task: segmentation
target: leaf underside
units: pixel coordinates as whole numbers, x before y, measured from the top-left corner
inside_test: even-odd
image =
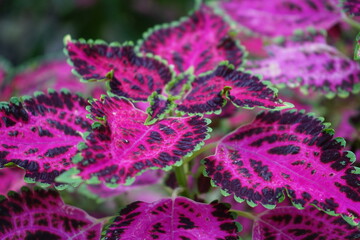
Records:
[[[207,175],[219,186],[227,192],[234,195],[238,201],[247,200],[248,204],[253,205],[260,203],[266,207],[273,207],[283,200],[285,190],[295,206],[302,207],[312,204],[329,213],[341,214],[354,224],[360,222],[360,175],[355,173],[355,168],[350,166],[354,160],[354,153],[343,150],[345,144],[342,138],[333,138],[333,131],[326,128],[322,121],[310,115],[294,111],[284,112],[275,111],[260,113],[252,124],[239,128],[222,139],[217,148],[215,155],[209,157],[204,160]]]
[[[120,211],[119,215],[109,227],[106,232],[104,240],[117,239],[144,239],[148,240],[153,239],[163,240],[172,239],[195,240],[237,240],[238,225],[234,221],[232,215],[228,212],[229,208],[225,205],[220,203],[214,203],[208,204],[198,203],[183,197],[178,197],[174,199],[164,199],[151,203],[147,203],[139,201],[132,203]]]
[[[282,1],[284,0],[263,1],[241,0],[232,0],[228,1],[221,1],[220,6],[226,14],[230,16],[236,23],[256,33],[270,37],[281,36],[290,36],[295,30],[300,29],[304,30],[310,27],[317,29],[328,29],[341,20],[341,13],[338,7],[336,1],[328,0],[310,0],[304,1],[292,0]]]
[[[37,188],[33,190],[23,187],[20,193],[12,192],[8,192],[8,197],[0,200],[0,214],[1,218],[0,223],[0,238],[3,240],[26,239],[40,239],[63,240],[73,239],[74,240],[96,240],[100,239],[102,224],[97,222],[82,210],[71,206],[65,205],[58,193],[54,189],[45,190]]]
[[[351,239],[360,239],[360,231],[357,227],[351,226],[343,219],[340,217],[335,217],[318,210],[314,207],[308,207],[303,210],[299,210],[293,207],[279,207],[273,210],[269,210],[263,213],[259,216],[259,220],[255,221],[253,229],[253,240],[260,240],[271,239],[275,240],[292,239],[321,239],[328,240]]]
[[[69,57],[76,72],[86,81],[109,80],[109,84],[112,93],[137,101],[146,101],[149,96],[155,91],[161,93],[164,87],[172,79],[173,74],[169,67],[160,60],[146,56],[139,56],[134,50],[133,46],[129,45],[122,46],[95,42],[90,41],[86,42],[82,41],[77,42],[69,40],[66,44],[66,49]]]
[[[59,93],[51,90],[48,94],[40,93],[36,94],[35,97],[26,97],[21,101],[14,99],[8,103],[1,103],[0,108],[0,137],[2,140],[0,146],[0,167],[3,168],[6,164],[13,163],[26,170],[26,177],[39,182],[52,184],[59,174],[73,167],[71,158],[78,152],[76,145],[83,140],[80,133],[91,130],[91,124],[85,117],[87,112],[85,108],[87,103],[82,97],[63,91]]]
[[[175,66],[175,71],[178,73],[184,72],[193,66],[195,75],[209,71],[213,69],[222,61],[227,60],[236,67],[240,67],[243,61],[244,51],[238,42],[229,37],[230,26],[222,17],[214,13],[212,9],[202,4],[200,8],[188,17],[178,22],[159,28],[152,29],[147,33],[144,41],[140,42],[140,51],[154,54],[160,56]]]
[[[198,117],[176,118],[167,118],[157,122],[152,125],[144,125],[147,115],[145,112],[135,108],[130,102],[125,99],[114,97],[104,97],[102,100],[93,102],[90,110],[92,119],[106,119],[106,122],[102,120],[102,125],[96,129],[87,138],[86,147],[82,152],[82,160],[78,163],[77,168],[81,171],[79,175],[86,179],[96,176],[101,180],[110,183],[123,183],[149,168],[166,168],[179,162],[183,157],[188,155],[193,151],[198,149],[208,137],[208,120]]]
[[[360,65],[345,56],[335,48],[326,44],[325,36],[321,33],[316,31],[298,33],[289,39],[291,40],[286,40],[277,45],[268,46],[268,50],[270,57],[262,60],[249,61],[247,68],[254,73],[264,75],[264,80],[268,80],[275,84],[285,84],[290,87],[303,87],[324,93],[325,94],[333,93],[341,95],[353,91],[355,85],[360,85]]]
[[[212,72],[196,77],[194,81],[191,84],[192,88],[185,96],[183,100],[177,105],[177,110],[184,113],[194,114],[203,113],[219,113],[224,105],[225,106],[227,100],[230,100],[235,106],[248,108],[259,107],[274,109],[288,107],[279,99],[278,99],[273,89],[270,88],[266,85],[257,77],[241,71],[234,70],[232,67],[221,64]]]

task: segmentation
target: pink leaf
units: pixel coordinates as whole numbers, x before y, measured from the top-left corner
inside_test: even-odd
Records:
[[[52,184],[59,174],[73,167],[72,159],[77,153],[77,144],[83,140],[80,132],[91,131],[91,125],[85,117],[87,112],[85,108],[87,103],[83,98],[64,91],[59,93],[52,91],[47,94],[39,93],[32,97],[23,98],[23,102],[13,97],[9,103],[4,103],[0,105],[0,137],[2,140],[0,147],[0,168],[11,163],[18,165],[26,170],[26,177],[39,182]]]
[[[321,92],[331,97],[337,94],[341,96],[348,96],[349,92],[356,92],[360,91],[360,65],[345,56],[335,48],[326,44],[324,33],[313,31],[303,33],[299,33],[293,36],[288,40],[284,40],[278,45],[273,45],[267,48],[271,57],[261,60],[250,61],[247,68],[256,74],[263,74],[264,80],[268,80],[275,84],[285,84],[290,87],[296,87],[300,86],[307,89],[313,89]]]
[[[166,115],[168,113],[176,107],[176,105],[172,99],[171,98],[167,98],[162,95],[160,95],[156,92],[155,92],[149,97],[148,101],[150,102],[150,107],[146,110],[149,115],[145,123],[146,124],[152,124],[159,120],[163,119]]]
[[[297,207],[304,207],[312,204],[328,212],[340,214],[350,222],[357,224],[360,220],[360,178],[359,169],[351,166],[355,159],[354,153],[343,150],[345,142],[342,138],[333,138],[333,130],[326,128],[330,125],[322,123],[322,119],[318,119],[301,111],[299,112],[294,111],[284,112],[274,111],[260,113],[252,124],[239,128],[222,139],[217,148],[215,155],[209,157],[204,160],[207,175],[212,178],[214,182],[228,193],[233,193],[239,201],[247,200],[248,204],[255,205],[259,203],[267,207],[273,207],[284,199],[284,189]]]
[[[195,75],[206,72],[213,69],[221,62],[226,60],[237,67],[241,66],[245,52],[238,42],[232,39],[229,34],[230,26],[222,17],[214,13],[210,7],[201,4],[200,8],[188,17],[170,25],[166,25],[160,28],[154,28],[145,34],[145,40],[140,43],[140,51],[154,54],[160,56],[175,66],[175,71],[178,73],[184,72],[193,66]]]
[[[309,0],[305,1],[293,0],[275,0],[271,1],[263,0],[259,0],[255,1],[251,0],[232,0],[228,1],[222,0],[220,3],[220,7],[240,26],[242,26],[256,33],[270,37],[291,35],[295,30],[300,29],[304,30],[310,27],[317,29],[328,29],[341,20],[341,12],[337,2],[333,0]]]
[[[25,187],[21,189],[21,193],[9,192],[7,198],[2,196],[0,203],[0,214],[1,218],[0,237],[3,240],[26,239],[37,239],[66,240],[70,239],[77,240],[96,240],[100,239],[102,224],[94,219],[82,210],[71,206],[65,205],[58,193],[53,189],[45,190],[38,188],[31,190]]]
[[[107,44],[103,42],[89,40],[88,42],[82,41],[75,41],[66,39],[66,47],[67,53],[72,63],[77,74],[81,76],[84,81],[109,80],[109,84],[112,93],[137,101],[146,101],[149,96],[155,91],[161,93],[164,87],[173,77],[173,73],[167,65],[158,59],[146,56],[141,56],[133,50],[133,46],[129,44],[121,46],[118,44]]]
[[[237,233],[239,228],[238,224],[234,222],[232,214],[229,213],[229,208],[227,205],[214,202],[210,204],[199,203],[183,197],[178,197],[174,199],[163,199],[159,201],[151,203],[139,202],[141,201],[134,202],[121,210],[118,217],[116,217],[113,223],[107,230],[104,240],[123,239],[152,239],[165,240],[169,239],[208,240],[225,239],[230,240],[234,240],[238,239]]]
[[[280,207],[273,210],[267,211],[261,214],[254,224],[253,233],[253,240],[260,240],[271,239],[275,240],[292,239],[324,239],[328,240],[351,239],[360,239],[360,230],[355,227],[350,225],[340,217],[335,217],[318,210],[314,207],[308,207],[304,210],[299,210],[293,207]]]
[[[0,194],[3,195],[10,191],[17,191],[25,184],[23,180],[25,175],[25,171],[17,167],[11,167],[13,168],[8,168],[0,169],[1,184],[0,185]]]
[[[101,88],[99,84],[97,86],[93,84],[89,85],[84,85],[86,84],[80,82],[78,78],[72,74],[70,67],[65,60],[59,60],[50,60],[39,63],[34,66],[33,63],[14,76],[11,82],[12,89],[16,91],[18,95],[25,95],[32,94],[36,91],[45,91],[49,88],[59,91],[63,88],[67,88],[72,92],[80,92],[86,95],[90,95],[94,88]]]
[[[341,4],[341,6],[345,12],[346,11],[349,15],[354,16],[360,16],[360,1],[358,0],[340,0]]]
[[[191,84],[192,88],[185,96],[183,100],[178,105],[177,110],[183,113],[193,114],[214,113],[212,112],[219,113],[229,99],[235,106],[247,108],[260,107],[272,109],[288,108],[292,105],[285,103],[278,99],[274,90],[269,87],[257,77],[241,71],[234,70],[231,65],[220,64],[214,71],[200,76],[196,77]]]
[[[105,97],[99,101],[92,102],[90,110],[92,119],[107,120],[96,129],[87,137],[87,141],[82,152],[82,160],[78,163],[77,167],[80,171],[79,175],[86,179],[96,176],[103,181],[116,184],[120,183],[124,183],[144,171],[150,168],[168,168],[172,165],[181,163],[181,159],[199,148],[203,144],[203,140],[207,139],[209,130],[207,126],[209,120],[198,117],[176,118],[167,118],[149,126],[144,124],[147,117],[146,113],[134,107],[130,102],[125,99],[114,97]]]

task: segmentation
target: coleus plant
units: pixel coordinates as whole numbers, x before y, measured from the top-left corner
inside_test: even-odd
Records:
[[[360,239],[360,172],[353,153],[345,149],[345,139],[333,137],[334,131],[324,119],[304,111],[283,109],[292,108],[293,104],[282,101],[273,85],[281,83],[295,87],[308,85],[318,90],[317,94],[349,96],[350,92],[355,93],[359,77],[359,65],[326,43],[323,31],[311,29],[290,35],[292,26],[281,33],[286,36],[277,45],[270,46],[270,56],[265,59],[252,60],[245,65],[246,52],[236,37],[236,32],[226,16],[220,14],[209,5],[201,4],[189,16],[176,22],[151,29],[135,44],[130,42],[109,44],[100,40],[75,40],[65,36],[65,52],[76,76],[84,83],[100,81],[107,82],[108,94],[89,99],[66,89],[35,92],[32,96],[14,97],[0,104],[0,167],[19,167],[25,170],[25,182],[41,185],[32,189],[25,187],[18,193],[12,191],[0,199],[0,239],[165,239],[238,239],[241,235],[241,219],[236,219],[236,213],[254,220],[253,239]],[[67,200],[70,188],[91,190],[100,196],[110,197],[112,192],[120,197],[133,188],[125,187],[157,183],[153,174],[144,175],[155,169],[169,171],[167,183],[174,173],[176,182],[168,197],[151,203],[136,201],[124,206],[109,222],[109,217],[95,219],[80,209],[64,204],[58,192]],[[308,23],[319,23],[316,29],[326,28],[338,21],[341,10],[330,1],[322,1],[327,7],[322,14],[307,18],[319,5],[320,1],[307,1],[301,13]],[[257,107],[267,109],[257,115],[254,121],[229,133],[221,132],[221,117],[232,115],[237,109],[241,112],[256,112]],[[233,195],[236,201],[254,207],[259,204],[270,209],[256,214],[231,208],[230,204],[218,203],[222,196]],[[266,9],[271,12],[273,8],[267,4],[259,5],[249,1],[219,2],[225,10],[232,4],[245,10],[250,7]],[[195,188],[201,171],[215,188]],[[268,32],[274,26],[271,21],[263,26],[256,25],[267,37],[278,35]],[[55,86],[65,86],[60,74],[54,74]],[[227,104],[233,104],[232,112],[220,115]],[[210,139],[212,131],[223,135],[219,141]],[[299,11],[299,6],[288,1],[287,9]],[[286,199],[290,200],[293,206],[279,206]],[[54,71],[68,76],[69,71]],[[67,69],[60,62],[57,69]],[[251,25],[248,17],[242,23]],[[45,67],[34,76],[50,68]],[[257,73],[263,74],[266,82]],[[157,179],[165,174],[156,174]],[[254,72],[245,71],[244,66]],[[300,80],[294,85],[294,79]]]

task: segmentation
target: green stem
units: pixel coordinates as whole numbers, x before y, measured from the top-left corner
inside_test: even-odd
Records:
[[[251,220],[256,220],[256,216],[249,212],[242,211],[231,209],[230,211],[235,213],[239,216],[247,218]]]
[[[99,222],[103,222],[101,223],[105,224],[109,223],[110,219],[111,221],[113,217],[114,218],[117,216],[106,216],[108,217],[104,217],[96,220]]]
[[[184,163],[182,165],[178,167],[174,167],[174,171],[178,185],[183,189],[183,195],[189,197],[188,190],[187,178]]]
[[[219,142],[214,142],[209,144],[208,144],[204,146],[200,149],[192,154],[191,156],[184,158],[183,162],[186,163],[190,162],[192,160],[204,152],[208,151],[209,150],[216,147],[218,143]]]
[[[346,15],[344,15],[343,18],[343,20],[353,27],[359,30],[360,30],[360,23],[354,20]]]

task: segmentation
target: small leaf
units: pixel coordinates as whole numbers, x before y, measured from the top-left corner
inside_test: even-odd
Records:
[[[149,115],[145,122],[145,125],[149,125],[154,123],[158,120],[160,120],[164,118],[167,113],[168,113],[175,108],[176,104],[174,102],[171,98],[167,98],[162,95],[161,95],[156,92],[155,92],[149,97],[148,102],[150,102],[150,107],[146,110]]]
[[[304,30],[310,27],[317,29],[328,29],[337,23],[341,20],[341,12],[335,1],[329,0],[308,0],[304,1],[292,0],[272,0],[274,1],[259,0],[255,1],[251,0],[232,0],[228,1],[222,0],[219,5],[227,15],[229,15],[239,26],[244,27],[252,31],[252,32],[271,37],[280,36],[290,36],[295,30],[300,29]]]
[[[173,77],[173,73],[167,65],[162,61],[152,57],[139,55],[134,50],[131,44],[118,45],[113,43],[109,45],[103,42],[93,41],[90,40],[87,42],[81,40],[79,41],[67,40],[66,45],[67,52],[77,74],[81,76],[84,81],[109,80],[109,84],[112,93],[137,101],[146,101],[153,91],[161,93],[164,87]]]
[[[58,193],[54,189],[45,190],[38,188],[31,190],[25,187],[21,189],[21,193],[9,192],[8,197],[0,200],[1,218],[0,238],[3,240],[24,239],[37,239],[66,240],[70,239],[77,240],[96,240],[100,239],[102,224],[94,219],[82,210],[71,206],[65,205]]]
[[[204,240],[210,240],[223,239],[234,240],[238,239],[237,233],[239,228],[238,224],[234,222],[232,214],[228,211],[229,207],[224,204],[214,202],[210,204],[199,203],[183,197],[178,197],[174,199],[164,199],[151,203],[147,203],[139,201],[130,204],[120,211],[119,216],[115,218],[113,223],[107,230],[104,240],[117,239],[151,239],[160,239],[158,240],[173,239]]]
[[[288,108],[291,104],[284,103],[276,97],[276,92],[255,76],[241,71],[234,70],[233,66],[222,63],[213,71],[197,77],[195,79],[191,84],[192,88],[185,96],[183,100],[178,104],[177,111],[190,114],[220,113],[223,106],[225,106],[228,98],[235,106],[247,108],[260,107],[272,109]]]
[[[65,91],[58,93],[51,90],[48,94],[38,93],[33,97],[24,97],[21,101],[13,97],[9,103],[2,103],[0,106],[0,137],[2,140],[0,146],[0,168],[4,167],[6,164],[13,163],[26,170],[26,177],[39,182],[51,184],[59,174],[73,167],[72,158],[77,153],[77,149],[76,145],[83,140],[81,133],[87,131],[91,130],[91,125],[85,117],[87,112],[85,108],[87,103],[83,98],[69,93]]]
[[[109,183],[118,184],[129,183],[137,175],[150,168],[164,168],[169,169],[169,166],[181,163],[181,159],[199,148],[208,137],[208,120],[198,117],[176,118],[167,118],[157,122],[149,126],[144,124],[147,117],[146,113],[134,107],[128,100],[120,98],[104,96],[100,101],[92,102],[90,110],[92,118],[102,121],[94,131],[87,136],[86,148],[82,150],[82,160],[78,163],[77,168],[81,171],[79,175],[85,179],[89,179],[95,176],[100,180]]]
[[[308,207],[303,210],[299,210],[293,207],[280,207],[273,210],[269,210],[261,214],[254,224],[253,231],[253,240],[260,240],[271,239],[275,240],[290,239],[322,239],[327,240],[350,239],[360,239],[360,231],[357,227],[351,226],[344,220],[340,217],[335,217],[318,210],[314,207]]]
[[[341,6],[343,10],[351,16],[360,16],[360,4],[359,0],[340,0]]]
[[[245,52],[239,43],[231,38],[229,34],[230,26],[222,17],[214,13],[212,9],[205,5],[201,5],[200,8],[188,17],[180,20],[180,21],[152,29],[145,34],[144,41],[139,42],[140,51],[154,54],[160,56],[175,66],[175,71],[178,73],[184,72],[193,67],[195,75],[209,71],[215,68],[221,62],[226,60],[237,67],[242,65]]]
[[[1,184],[0,185],[0,195],[4,195],[11,190],[12,191],[16,191],[18,190],[25,184],[23,180],[24,179],[25,171],[17,167],[10,167],[12,168],[8,168],[0,169]]]
[[[360,176],[351,165],[355,160],[354,153],[344,150],[345,141],[340,138],[333,138],[333,130],[327,128],[328,124],[324,124],[321,119],[299,112],[293,111],[285,112],[274,111],[260,113],[252,124],[239,128],[222,139],[217,148],[215,155],[209,157],[204,160],[207,175],[212,178],[215,183],[230,194],[234,194],[236,199],[240,201],[246,200],[251,205],[260,203],[266,207],[271,208],[284,199],[283,191],[286,190],[294,205],[302,208],[312,204],[329,213],[341,214],[354,224],[360,222]]]
[[[356,45],[354,53],[354,60],[360,60],[360,33],[359,33],[356,38]]]
[[[290,87],[297,87],[299,86],[316,90],[328,95],[330,98],[336,94],[346,97],[353,91],[354,93],[360,91],[360,65],[345,56],[335,48],[326,44],[325,37],[321,32],[313,31],[304,33],[297,33],[288,40],[283,40],[279,45],[275,45],[268,47],[270,57],[262,60],[257,60],[248,62],[248,69],[257,74],[263,74],[264,80],[268,80],[275,84],[285,84]]]
[[[67,88],[72,92],[79,92],[87,96],[91,95],[91,93],[96,87],[101,89],[101,85],[95,85],[94,83],[90,85],[86,85],[78,80],[76,76],[73,75],[71,71],[71,67],[65,60],[59,59],[55,59],[53,60],[48,60],[41,62],[33,62],[22,67],[14,77],[12,78],[11,83],[12,89],[19,95],[25,95],[32,94],[36,91],[45,91],[49,88],[59,91],[63,88]]]

